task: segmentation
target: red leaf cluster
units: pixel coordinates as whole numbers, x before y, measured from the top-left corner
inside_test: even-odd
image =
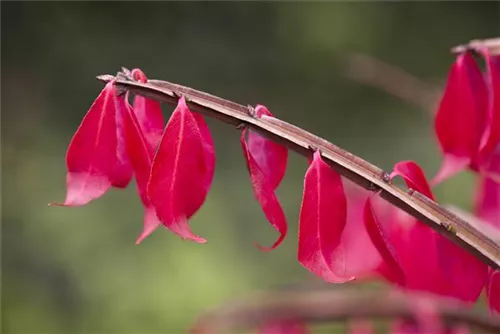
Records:
[[[191,112],[182,97],[165,127],[160,102],[140,96],[135,96],[131,106],[128,102],[128,94],[124,97],[118,95],[112,80],[105,87],[94,102],[71,141],[67,155],[67,196],[63,206],[80,206],[100,197],[111,187],[123,188],[127,186],[134,174],[139,195],[145,209],[143,230],[137,241],[138,244],[161,224],[182,237],[199,242],[205,241],[191,232],[187,222],[203,204],[212,182],[215,165],[215,154],[213,142],[207,125],[201,116]],[[136,69],[129,73],[135,79],[141,82],[148,82],[142,70]]]
[[[298,260],[306,269],[327,281],[337,283],[378,277],[406,289],[427,291],[473,303],[485,289],[491,310],[500,312],[500,274],[421,222],[366,191],[355,189],[324,161],[320,151],[314,151],[305,175],[299,219]],[[112,80],[104,88],[92,105],[70,143],[67,155],[67,197],[62,206],[80,206],[100,197],[111,187],[125,188],[134,174],[145,213],[143,230],[138,239],[138,244],[161,224],[184,239],[202,243],[206,240],[192,232],[188,222],[204,203],[213,179],[216,159],[214,145],[209,129],[203,117],[189,109],[188,102],[181,96],[165,127],[159,102],[137,95],[130,106],[127,95],[119,97]],[[487,72],[484,76],[470,51],[460,54],[451,69],[435,122],[435,130],[444,155],[444,162],[432,184],[437,183],[466,167],[478,172],[480,180],[476,206],[477,215],[500,229],[500,186],[496,177],[500,174],[500,57],[490,55],[487,50],[480,50],[479,55],[485,60]],[[287,220],[275,192],[286,173],[288,152],[286,148],[243,126],[240,141],[254,194],[266,218],[279,235],[275,243],[265,250],[275,249],[287,235]],[[431,187],[423,171],[414,161],[396,163],[389,179],[401,176],[408,187],[433,200]],[[266,107],[258,104],[252,117],[274,117]],[[136,80],[146,83],[147,77],[137,69],[129,73]]]
[[[444,156],[444,160],[440,170],[434,179],[433,183],[438,183],[467,167],[475,171],[488,174],[500,175],[494,168],[492,160],[494,155],[498,154],[500,138],[500,55],[491,55],[487,49],[483,49],[478,51],[486,64],[486,73],[483,74],[471,51],[459,54],[450,71],[444,93],[441,99],[435,120],[435,131]]]
[[[478,173],[479,188],[476,199],[476,214],[486,222],[500,229],[500,55],[492,55],[487,48],[480,48],[473,51],[467,51],[460,53],[451,68],[446,85],[435,119],[435,129],[444,157],[443,163],[432,183],[438,183],[463,169],[468,168]],[[478,272],[485,276],[485,286],[489,302],[490,309],[500,313],[500,280],[497,273],[490,268],[482,269]],[[466,255],[462,254],[445,263],[457,267],[464,264],[459,263]],[[485,74],[481,70],[475,58],[483,59],[485,65]],[[467,269],[475,268],[479,270],[478,265]],[[479,282],[478,274],[474,281]]]

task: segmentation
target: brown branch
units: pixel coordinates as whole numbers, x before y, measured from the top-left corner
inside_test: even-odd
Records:
[[[480,40],[478,39],[472,40],[466,44],[456,46],[451,49],[451,52],[455,53],[459,53],[464,52],[468,50],[478,51],[480,49],[484,48],[488,49],[491,54],[496,55],[500,54],[500,36],[495,38],[485,39]]]
[[[392,319],[397,318],[417,322],[419,307],[427,306],[440,317],[446,326],[463,323],[486,332],[500,333],[500,317],[489,315],[484,311],[475,311],[462,302],[424,293],[394,291],[367,291],[350,289],[325,289],[313,291],[272,292],[262,293],[251,298],[230,303],[207,312],[198,318],[193,329],[194,333],[233,333],[239,330],[254,328],[275,321],[298,320],[306,322],[321,323],[353,319]]]
[[[425,110],[433,115],[435,111],[435,105],[438,101],[438,97],[442,94],[441,90],[433,85],[418,78],[400,68],[365,54],[351,53],[347,58],[347,67],[346,74],[349,78],[382,90],[407,102]],[[451,49],[451,53],[461,53],[467,51],[478,51],[484,48],[488,49],[491,54],[496,55],[500,54],[500,37],[488,39],[475,39],[466,44],[456,46]]]
[[[428,111],[433,115],[435,105],[441,92],[440,89],[428,83],[397,67],[384,62],[371,56],[357,53],[354,53],[347,56],[347,66],[346,75],[351,79],[382,90],[406,102]]]
[[[456,243],[484,262],[495,268],[500,268],[500,230],[493,233],[482,226],[474,226],[463,220],[429,199],[416,196],[418,192],[407,193],[402,189],[390,183],[388,174],[381,169],[319,137],[304,130],[279,119],[267,117],[257,118],[252,115],[253,107],[246,106],[180,85],[158,80],[150,80],[146,83],[139,83],[122,72],[118,72],[115,83],[119,90],[126,91],[131,91],[137,94],[153,98],[175,106],[180,96],[184,96],[190,109],[232,125],[239,127],[246,126],[279,143],[307,157],[311,157],[313,150],[318,149],[327,163],[337,172],[362,187],[371,191],[380,192],[381,197],[429,226],[438,232]],[[109,75],[98,76],[101,81],[107,82],[116,78]]]

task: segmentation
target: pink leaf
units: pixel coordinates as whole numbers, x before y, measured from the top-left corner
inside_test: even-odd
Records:
[[[257,164],[264,173],[264,176],[268,179],[272,189],[276,189],[279,185],[285,174],[287,166],[288,154],[287,148],[272,141],[252,131],[249,131],[247,141],[248,149],[251,153]],[[257,117],[261,117],[264,115],[270,117],[274,117],[268,109],[260,104],[255,107],[255,112]]]
[[[183,238],[202,243],[207,241],[193,233],[188,224],[188,219],[193,216],[203,203],[211,185],[215,167],[215,155],[213,142],[207,125],[201,116],[190,111],[187,106],[184,98],[181,98],[165,128],[160,144],[153,161],[148,187],[148,195],[160,221],[169,229]]]
[[[411,236],[407,242],[406,248],[407,260],[406,264],[416,269],[415,273],[407,273],[407,277],[413,276],[409,286],[419,286],[422,282],[424,288],[434,292],[458,298],[465,301],[475,301],[479,296],[487,274],[487,266],[445,237],[437,233],[423,223],[419,222],[409,231]],[[409,161],[397,163],[391,176],[401,175],[409,187],[418,191],[433,200],[433,195],[422,170],[416,163]],[[431,280],[422,279],[420,283],[413,280],[419,270],[422,276],[425,269],[430,272],[426,276],[435,277]],[[420,250],[425,242],[428,255],[424,257]],[[426,262],[422,263],[423,258]]]
[[[161,224],[161,222],[158,218],[155,209],[151,207],[147,206],[146,205],[143,221],[143,229],[141,233],[136,241],[136,244],[140,244],[143,240],[156,230]]]
[[[81,206],[103,195],[112,185],[123,186],[130,180],[127,172],[122,169],[124,157],[118,143],[122,138],[118,138],[117,119],[121,122],[122,115],[117,116],[116,108],[125,104],[124,99],[116,97],[116,90],[113,82],[109,82],[93,103],[73,137],[68,148],[66,159],[68,172],[67,177],[67,194],[64,203],[53,203],[53,205],[76,206]]]
[[[340,244],[342,233],[346,222],[347,204],[341,177],[322,160],[320,152],[316,151],[305,176],[303,195],[299,221],[299,234],[298,257],[300,263],[310,271],[328,281],[335,282],[343,282],[353,279],[352,277],[338,277],[331,269],[333,253]]]
[[[483,53],[486,63],[488,72],[487,85],[489,93],[487,126],[484,133],[481,143],[481,148],[480,152],[481,160],[487,160],[490,156],[500,145],[500,55],[491,55],[488,50],[484,49],[482,53]]]
[[[490,223],[494,226],[500,229],[500,184],[494,180],[484,177],[480,177],[479,184],[479,188],[477,193],[476,202],[476,211],[478,216],[486,221]]]
[[[160,102],[155,100],[138,95],[135,95],[133,103],[133,109],[142,130],[150,145],[156,149],[157,146],[161,138],[165,124],[163,116]],[[132,74],[138,81],[143,83],[147,82],[147,78],[143,72],[139,69],[132,70]]]
[[[145,208],[144,222],[143,231],[136,242],[138,244],[158,227],[160,223],[147,195],[147,186],[154,154],[157,143],[148,140],[143,131],[144,125],[141,127],[135,112],[131,106],[127,105],[127,116],[125,125],[126,137],[126,145],[132,166],[135,174],[138,191],[142,202]]]
[[[243,129],[240,140],[251,180],[254,193],[264,212],[266,217],[271,224],[280,234],[276,242],[269,248],[259,247],[264,250],[274,249],[282,242],[286,235],[287,231],[287,225],[286,218],[275,192],[285,173],[288,154],[286,147],[279,145],[248,129]],[[261,116],[261,114],[272,115],[265,107],[259,105],[256,109],[257,116]]]
[[[427,180],[423,171],[418,164],[412,161],[403,161],[395,164],[392,172],[390,178],[392,179],[397,176],[401,176],[405,181],[408,187],[418,191],[422,194],[433,200],[434,198]]]
[[[113,186],[117,188],[125,188],[130,183],[133,174],[133,170],[128,153],[126,145],[126,131],[125,126],[127,116],[128,118],[126,107],[127,102],[121,97],[115,96],[115,109],[116,125],[117,145],[116,149],[117,163],[113,177],[111,181]]]
[[[488,280],[487,285],[487,291],[488,303],[489,309],[493,312],[500,314],[500,270],[491,270]]]
[[[454,167],[450,167],[451,163],[446,163],[449,175],[438,171],[439,181],[449,176],[459,168],[464,162],[472,163],[476,157],[479,147],[479,142],[486,124],[486,87],[479,67],[470,53],[465,53],[458,56],[450,71],[444,93],[441,100],[435,120],[435,131],[446,159],[446,156],[453,156],[456,161],[461,162]]]
[[[365,204],[364,211],[364,222],[366,230],[373,244],[380,254],[383,260],[387,270],[386,274],[390,280],[400,285],[404,286],[406,281],[405,272],[394,248],[387,236],[375,213],[370,197],[368,197]]]
[[[364,225],[363,216],[363,211],[366,200],[370,193],[356,185],[356,186],[344,179],[347,201],[347,220],[341,238],[341,242],[332,255],[331,269],[338,277],[356,277],[357,280],[364,279],[368,279],[378,275],[377,270],[382,263],[381,256],[373,244]]]
[[[404,161],[395,164],[393,171],[391,174],[391,179],[397,176],[403,177],[408,188],[416,190],[433,201],[434,197],[431,191],[424,173],[420,167],[415,163],[411,161]],[[429,242],[431,240],[437,243],[438,250],[437,254],[443,268],[450,272],[449,262],[453,260],[448,258],[449,252],[455,249],[453,244],[448,240],[437,235],[429,228],[422,223],[417,223],[414,228],[414,234],[428,235]]]
[[[434,177],[431,182],[433,186],[435,186],[454,175],[462,171],[468,167],[471,162],[470,158],[466,157],[459,157],[449,154],[445,154],[440,168],[437,173]]]

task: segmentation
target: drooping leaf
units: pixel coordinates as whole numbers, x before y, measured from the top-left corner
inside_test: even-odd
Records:
[[[152,165],[150,178],[148,184],[148,195],[160,221],[169,229],[183,238],[202,243],[206,240],[194,234],[188,224],[188,220],[203,204],[212,182],[215,166],[215,154],[213,142],[207,125],[202,116],[191,112],[186,105],[185,99],[181,98],[166,126]]]
[[[152,206],[145,206],[144,216],[143,221],[143,229],[136,241],[136,244],[139,244],[157,229],[161,224],[161,222],[157,216],[156,211]]]
[[[391,173],[390,178],[392,179],[397,176],[401,176],[405,181],[408,187],[418,191],[422,194],[433,200],[434,198],[427,180],[423,171],[418,164],[412,161],[402,161],[395,164],[393,168],[393,172]]]
[[[476,213],[479,217],[500,229],[500,183],[487,177],[481,176],[479,178],[479,185],[476,197]],[[500,168],[500,152],[495,159],[498,159],[498,165]]]
[[[128,183],[130,179],[128,169],[125,165],[126,170],[122,170],[124,158],[121,143],[119,148],[118,142],[122,140],[122,137],[118,138],[117,119],[121,122],[123,114],[118,116],[116,110],[126,103],[122,98],[116,96],[116,90],[113,82],[109,82],[101,92],[90,108],[73,137],[68,148],[66,157],[67,169],[67,193],[64,203],[53,203],[54,205],[75,206],[81,206],[103,195],[112,185],[122,187]]]
[[[153,208],[147,195],[147,186],[151,170],[152,161],[163,131],[164,125],[164,121],[160,103],[155,100],[138,95],[134,96],[132,111],[129,109],[128,128],[128,141],[127,145],[129,155],[133,165],[137,183],[138,190],[145,209],[144,217],[143,230],[136,242],[137,245],[156,229],[161,223],[157,217],[155,209]],[[136,80],[143,83],[147,82],[147,76],[139,69],[133,69],[132,74]]]
[[[111,181],[113,187],[120,188],[126,188],[132,179],[133,174],[133,170],[126,145],[126,120],[128,116],[126,106],[128,103],[121,97],[114,96],[115,106],[116,131],[117,141],[116,153],[117,163]]]
[[[500,55],[491,55],[488,50],[483,50],[483,54],[486,62],[487,72],[487,80],[486,80],[489,96],[488,102],[487,125],[481,142],[480,153],[481,164],[487,163],[490,157],[497,150],[498,152],[500,145]],[[490,166],[486,166],[486,170],[491,171],[487,168]]]
[[[368,197],[364,207],[364,216],[363,218],[366,230],[373,244],[383,259],[385,266],[385,273],[390,280],[402,286],[404,286],[406,282],[406,276],[402,265],[391,241],[387,236],[382,225],[379,221],[373,207],[372,202],[370,197]]]
[[[435,119],[435,131],[444,155],[443,165],[434,179],[433,184],[440,182],[474,162],[478,153],[480,140],[486,125],[486,111],[487,95],[486,86],[481,72],[471,53],[463,53],[458,56],[449,73],[446,86]]]
[[[248,149],[251,153],[256,163],[264,173],[265,176],[269,181],[271,188],[276,189],[282,181],[286,171],[288,158],[288,150],[287,148],[252,131],[249,131],[247,141]],[[269,117],[274,117],[272,113],[267,108],[262,105],[257,105],[255,108],[256,117],[268,116]]]
[[[147,194],[147,186],[150,174],[152,162],[157,144],[147,138],[143,131],[145,125],[141,126],[135,112],[130,105],[127,104],[127,116],[125,126],[127,152],[133,168],[136,180],[138,191],[145,210],[143,228],[143,230],[136,242],[138,244],[159,226],[160,222],[152,205]]]
[[[150,145],[156,149],[157,146],[161,138],[165,124],[163,116],[160,102],[140,95],[135,95],[133,103],[133,109],[142,130]],[[139,69],[132,70],[132,74],[139,82],[146,83],[147,79],[146,75]]]
[[[370,193],[347,180],[343,178],[347,201],[347,219],[346,224],[342,233],[340,245],[336,248],[332,255],[331,269],[338,277],[354,277],[358,280],[364,280],[373,278],[379,275],[377,270],[382,264],[382,259],[379,253],[373,244],[364,225],[363,216],[363,211],[366,200]]]
[[[421,222],[417,222],[409,229],[400,231],[401,235],[394,234],[392,240],[397,243],[403,242],[403,232],[407,234],[408,239],[404,241],[405,245],[400,245],[401,253],[405,254],[404,266],[407,278],[411,277],[408,287],[422,289],[460,299],[464,301],[475,301],[479,296],[485,281],[487,273],[487,266],[447,238],[439,234]],[[414,189],[433,200],[433,196],[424,173],[418,165],[411,161],[404,161],[395,165],[391,178],[398,175],[402,176],[409,188]],[[418,272],[427,278],[418,278]],[[425,249],[421,246],[425,244]]]
[[[243,129],[240,140],[246,163],[255,196],[262,208],[266,217],[273,227],[279,232],[280,236],[270,248],[259,247],[264,250],[274,249],[282,242],[286,235],[287,231],[287,224],[285,215],[277,197],[275,191],[285,174],[288,155],[288,149],[248,129]],[[255,109],[258,118],[263,114],[273,117],[272,115],[265,107],[258,105]]]
[[[424,173],[420,167],[412,161],[403,161],[396,164],[395,165],[391,174],[391,179],[397,176],[401,176],[409,188],[417,191],[432,200],[435,200]],[[418,222],[413,228],[413,235],[421,235],[424,239],[426,235],[431,245],[437,247],[435,254],[438,256],[444,268],[449,268],[448,264],[450,260],[448,256],[454,249],[452,243],[446,239],[442,238],[429,228],[422,223]]]
[[[353,279],[353,277],[338,277],[331,269],[333,253],[340,244],[343,229],[346,223],[347,204],[341,177],[322,160],[320,152],[315,151],[312,162],[305,175],[304,188],[299,220],[299,234],[298,257],[300,263],[306,268],[315,274],[330,282],[343,282]]]
[[[500,270],[491,270],[488,280],[487,285],[487,292],[488,304],[490,311],[500,314]]]

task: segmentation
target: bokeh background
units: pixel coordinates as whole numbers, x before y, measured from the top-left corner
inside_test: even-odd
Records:
[[[100,199],[82,208],[46,207],[49,202],[65,199],[65,151],[71,137],[102,85],[93,77],[103,73],[115,73],[121,66],[142,68],[150,78],[165,79],[203,90],[246,104],[263,103],[278,117],[304,127],[388,170],[396,161],[414,159],[432,176],[441,162],[432,129],[432,116],[430,111],[352,78],[348,73],[369,71],[353,61],[352,53],[368,55],[405,70],[440,90],[453,57],[448,48],[471,39],[498,36],[500,6],[498,2],[329,2],[317,3],[249,2],[1,2],[2,129],[2,260],[1,331],[7,333],[183,333],[201,312],[229,300],[279,285],[306,281],[313,278],[296,262],[297,224],[306,161],[292,153],[287,175],[278,192],[289,221],[290,233],[282,246],[270,253],[260,252],[253,243],[271,244],[277,236],[266,221],[252,193],[235,129],[209,119],[216,144],[218,161],[214,183],[206,203],[192,221],[193,230],[210,241],[204,245],[185,242],[162,228],[137,247],[134,242],[142,227],[142,208],[133,183],[127,190],[112,190]],[[436,189],[438,200],[471,209],[475,177],[464,172]],[[164,106],[166,118],[173,108]]]

